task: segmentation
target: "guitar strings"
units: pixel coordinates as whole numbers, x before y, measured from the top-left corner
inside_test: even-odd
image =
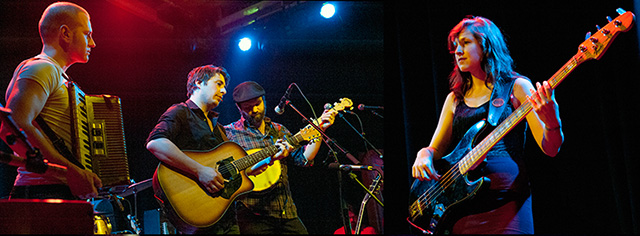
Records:
[[[454,170],[459,169],[459,164],[461,161],[465,161],[465,158],[451,166],[453,167],[443,175],[442,182],[437,181],[410,206],[410,212],[416,211],[422,213],[426,206],[431,204],[432,201],[443,193],[444,189],[449,188],[453,182],[461,176],[461,172],[457,171],[451,172]],[[552,76],[549,80],[550,86],[554,88],[576,67],[583,62],[585,53],[579,52],[570,59],[562,68],[562,69]],[[517,115],[511,115],[505,120],[507,121],[495,128],[501,132],[509,132],[512,127],[523,119],[524,115],[516,120]],[[527,101],[514,112],[515,113],[523,112],[528,113],[532,108],[532,104]],[[477,148],[473,148],[467,155],[473,155],[473,151]],[[482,145],[486,142],[481,142],[478,146]],[[486,148],[483,145],[482,148]]]
[[[458,162],[453,165],[443,176],[441,180],[436,182],[410,206],[410,211],[417,211],[416,207],[419,207],[419,212],[426,208],[426,206],[431,204],[433,200],[441,196],[444,190],[450,187],[455,181],[462,176],[460,167],[461,162],[467,171],[469,165],[465,162],[470,158],[466,158],[466,156],[477,156],[478,151],[476,150],[493,146],[497,140],[489,140],[487,145],[487,141],[483,140],[473,149]],[[528,101],[523,104],[501,124],[488,136],[495,136],[494,133],[506,133],[523,117],[522,113],[527,114],[533,106]]]
[[[237,172],[245,169],[250,167],[251,163],[257,162],[260,160],[264,159],[269,156],[272,151],[274,153],[280,150],[274,145],[270,145],[257,152],[251,154],[246,156],[246,158],[242,158],[235,160],[230,163],[225,164],[218,167],[218,171],[223,175],[230,175],[232,170],[237,168]],[[305,138],[300,137],[296,134],[288,139],[291,140],[295,143],[301,142]]]

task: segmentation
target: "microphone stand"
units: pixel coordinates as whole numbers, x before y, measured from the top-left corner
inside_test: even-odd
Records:
[[[284,103],[289,106],[294,110],[308,123],[321,134],[323,138],[329,147],[331,148],[331,143],[335,147],[355,164],[360,164],[360,161],[359,161],[351,154],[335,142],[335,140],[326,135],[324,131],[315,124],[305,116],[287,99]]]
[[[374,151],[378,154],[381,159],[383,159],[383,154],[361,133],[346,119],[342,113],[338,113],[339,117],[343,119],[361,138],[370,146],[372,147]]]
[[[289,106],[294,110],[308,123],[321,134],[326,144],[330,148],[336,162],[338,162],[337,156],[335,151],[333,147],[337,148],[340,152],[344,154],[352,161],[356,164],[360,164],[360,162],[346,150],[338,145],[334,140],[324,133],[324,131],[316,125],[299,111],[288,99],[284,103]],[[341,171],[337,171],[339,193],[342,217],[345,231],[345,234],[350,235],[352,234],[350,220],[348,214],[348,209],[347,204],[343,196],[342,179],[342,175]],[[333,146],[329,144],[333,144]]]
[[[26,153],[26,162],[25,166],[28,171],[41,174],[46,172],[49,166],[45,161],[40,151],[31,144],[28,140],[26,135],[24,131],[19,128],[11,116],[11,110],[4,107],[0,104],[0,110],[2,122],[3,123],[10,126],[13,134],[7,135],[6,140],[8,145],[13,145],[18,140],[22,141],[28,149]]]
[[[365,205],[369,198],[372,197],[382,208],[384,205],[380,199],[378,199],[376,195],[372,192],[375,188],[371,190],[363,185],[357,178],[356,174],[349,172],[349,176],[363,188],[367,192],[363,200],[361,208]],[[378,154],[381,159],[383,158],[383,154],[360,132],[347,120],[341,112],[339,112],[338,115],[341,118],[366,142],[366,144],[373,148],[374,151]],[[358,221],[356,225],[356,234],[359,234],[361,224],[361,220],[363,209],[360,209],[358,217]],[[377,178],[373,181],[375,186],[380,181],[381,173],[378,173]],[[373,111],[372,112],[382,118],[383,117]],[[344,112],[350,112],[349,110]]]

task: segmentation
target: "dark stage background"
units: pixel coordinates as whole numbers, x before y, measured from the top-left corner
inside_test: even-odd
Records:
[[[428,146],[436,126],[442,105],[449,91],[447,77],[453,68],[452,57],[448,52],[446,40],[449,30],[467,15],[483,16],[492,20],[504,32],[518,71],[536,82],[548,79],[576,53],[587,31],[595,32],[595,24],[602,26],[607,24],[606,16],[617,17],[616,8],[621,7],[638,15],[640,2],[625,1],[546,1],[413,1],[394,5],[386,9],[385,41],[386,73],[385,98],[387,109],[394,117],[386,122],[387,136],[385,143],[388,152],[393,148],[386,158],[391,158],[386,168],[395,174],[388,175],[386,193],[407,193],[412,180],[410,169],[418,149]],[[554,159],[542,154],[529,132],[527,161],[533,192],[533,210],[536,234],[640,234],[640,179],[637,146],[638,79],[639,65],[638,32],[636,23],[630,31],[619,34],[601,60],[588,61],[579,66],[556,90],[556,97],[559,104],[564,129],[565,141],[561,151]],[[407,221],[407,194],[387,194],[386,232],[409,233]]]
[[[91,15],[93,34],[97,47],[93,49],[88,63],[72,65],[67,72],[87,94],[107,94],[119,96],[122,101],[125,132],[131,178],[138,182],[151,178],[159,161],[144,147],[146,137],[162,114],[170,105],[187,100],[185,84],[187,75],[192,68],[207,64],[215,64],[227,68],[231,77],[225,101],[215,110],[221,113],[220,123],[229,124],[240,117],[231,95],[234,87],[243,81],[254,80],[266,88],[267,115],[295,132],[306,125],[298,114],[288,106],[283,116],[276,115],[273,109],[289,85],[295,81],[310,102],[317,115],[321,114],[324,103],[333,103],[344,97],[352,99],[355,106],[359,104],[382,106],[384,66],[383,43],[383,2],[337,2],[337,15],[330,19],[324,19],[318,14],[322,2],[280,2],[281,7],[273,14],[262,17],[252,24],[223,35],[214,23],[259,1],[161,1],[151,0],[129,1],[110,0],[106,1],[73,1],[86,8]],[[290,172],[291,190],[301,217],[311,234],[329,234],[341,226],[337,173],[326,169],[326,163],[333,161],[328,155],[328,148],[324,145],[317,156],[315,166],[308,168],[293,168]],[[0,2],[0,59],[0,88],[4,105],[4,92],[15,68],[21,61],[39,54],[41,46],[37,25],[42,12],[52,1],[17,0]],[[383,148],[383,119],[367,111],[353,110],[360,116],[344,116],[379,149]],[[337,118],[336,123],[326,132],[355,157],[369,149],[343,119]],[[344,179],[345,198],[357,207],[365,193],[352,180]],[[236,45],[241,33],[248,33],[260,38],[259,49],[241,53]],[[138,211],[140,220],[142,211],[159,208],[150,190],[143,190],[138,196]],[[8,195],[15,173],[15,168],[2,165],[1,197]],[[306,103],[298,90],[294,88],[290,100],[307,118],[312,116],[312,109]],[[133,7],[138,13],[121,7],[131,2],[141,4]],[[148,20],[143,13],[154,13],[157,20]],[[339,156],[340,163],[351,164],[344,156]]]

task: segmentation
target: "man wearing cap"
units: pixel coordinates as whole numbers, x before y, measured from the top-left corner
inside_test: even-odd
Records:
[[[229,80],[229,76],[224,68],[211,65],[206,65],[192,69],[188,76],[187,89],[188,100],[174,105],[167,109],[149,135],[146,146],[156,157],[166,165],[179,169],[192,176],[196,176],[202,186],[212,194],[224,188],[224,180],[217,169],[200,164],[185,154],[180,150],[211,150],[226,140],[226,136],[218,121],[218,113],[212,110],[218,106],[226,92],[226,86]],[[231,207],[217,223],[210,227],[202,229],[194,229],[185,225],[182,233],[231,234],[238,234],[239,232],[234,209]],[[160,200],[164,196],[155,196]],[[175,224],[182,222],[171,222]]]
[[[265,114],[266,104],[264,99],[265,91],[258,83],[251,81],[240,83],[233,91],[233,98],[239,110],[241,117],[238,121],[224,126],[227,135],[230,140],[236,142],[246,150],[261,149],[275,144],[281,151],[282,155],[277,154],[257,164],[247,171],[247,175],[256,175],[262,173],[270,165],[277,161],[281,164],[281,174],[278,180],[267,190],[245,194],[236,204],[239,227],[242,234],[308,234],[306,228],[300,220],[290,192],[286,162],[291,161],[298,166],[311,166],[322,143],[318,142],[312,142],[301,148],[296,147],[286,141],[285,137],[291,136],[289,130],[282,125],[271,121]],[[325,110],[321,117],[321,123],[317,125],[324,130],[333,124],[337,112]]]

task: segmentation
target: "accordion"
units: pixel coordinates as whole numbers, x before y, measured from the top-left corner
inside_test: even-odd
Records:
[[[80,160],[82,166],[96,174],[101,179],[103,186],[130,185],[129,168],[125,140],[121,105],[119,97],[110,95],[87,95],[73,82],[69,82],[68,86],[70,98],[71,115],[72,151]]]

